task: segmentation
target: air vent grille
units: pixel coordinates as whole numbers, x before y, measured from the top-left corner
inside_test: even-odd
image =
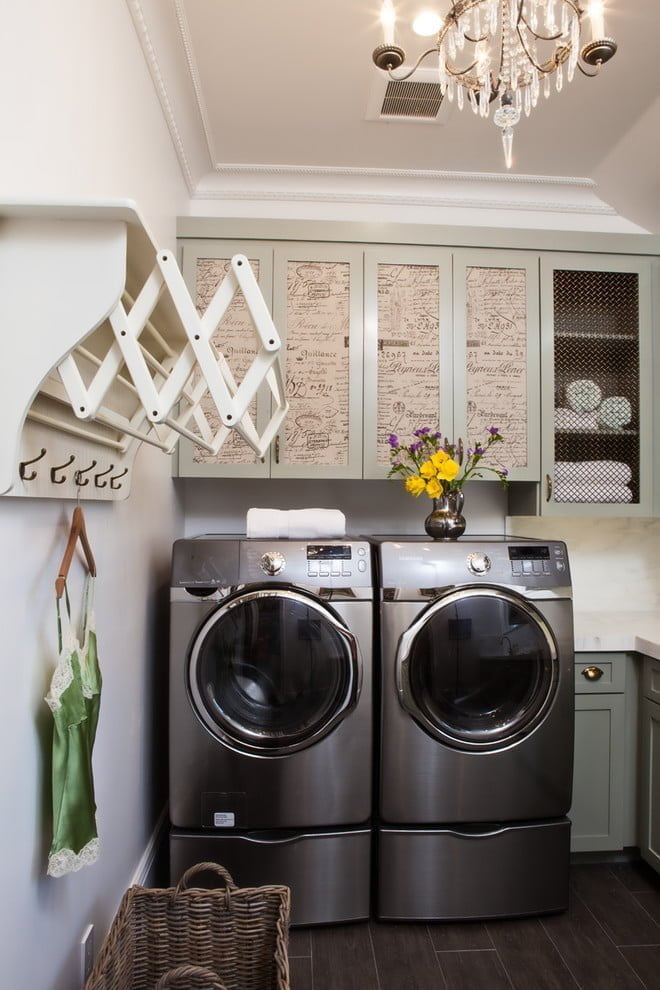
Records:
[[[434,119],[437,115],[443,99],[440,84],[436,82],[407,81],[388,81],[381,109],[381,117],[401,117],[422,119],[427,120]]]

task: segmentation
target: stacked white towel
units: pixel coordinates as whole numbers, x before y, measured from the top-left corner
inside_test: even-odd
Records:
[[[559,407],[555,409],[555,429],[558,431],[568,431],[572,430],[583,431],[596,431],[598,428],[598,420],[596,412],[577,412],[572,409],[564,407]]]
[[[555,463],[554,482],[554,501],[561,502],[583,503],[587,502],[600,503],[627,503],[632,501],[632,492],[628,485],[632,476],[631,466],[624,462],[600,460],[583,462],[559,462]]]
[[[250,508],[247,513],[246,537],[256,539],[272,538],[295,539],[323,539],[344,538],[346,531],[346,522],[344,514],[338,509],[308,508],[293,510],[282,510],[266,508]]]

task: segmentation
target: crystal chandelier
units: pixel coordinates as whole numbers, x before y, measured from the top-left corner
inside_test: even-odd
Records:
[[[392,0],[383,0],[381,12],[384,40],[372,53],[376,67],[387,72],[392,80],[401,81],[409,78],[429,55],[437,58],[439,82],[443,96],[462,108],[466,100],[478,116],[488,117],[494,104],[493,122],[501,128],[506,166],[511,168],[513,129],[523,113],[528,116],[542,93],[549,97],[553,75],[556,90],[561,91],[565,80],[571,82],[576,68],[591,77],[616,53],[616,42],[605,35],[602,0],[590,0],[588,11],[583,10],[576,0],[454,0],[444,19],[433,13],[420,14],[413,26],[416,33],[423,35],[437,34],[435,45],[421,54],[412,68],[399,75],[393,73],[405,63],[406,53],[393,40],[396,17]],[[591,25],[590,39],[580,47],[580,33],[586,12]]]

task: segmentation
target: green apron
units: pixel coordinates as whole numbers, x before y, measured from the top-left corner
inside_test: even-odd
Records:
[[[48,874],[57,878],[95,862],[99,851],[92,765],[92,754],[98,720],[102,679],[98,663],[93,607],[94,578],[90,574],[86,580],[82,623],[83,637],[80,643],[72,626],[68,593],[65,588],[66,610],[60,608],[61,599],[57,599],[59,658],[46,699],[54,718],[52,767],[53,836],[48,862]]]

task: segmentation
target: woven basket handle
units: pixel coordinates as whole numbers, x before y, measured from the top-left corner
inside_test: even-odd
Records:
[[[197,990],[226,990],[226,986],[212,970],[202,967],[190,965],[184,965],[170,970],[163,975],[156,985],[156,990],[163,990],[178,987],[182,990],[192,990],[193,986]]]
[[[190,867],[182,876],[176,888],[177,893],[185,889],[190,886],[190,882],[195,875],[202,872],[209,871],[215,873],[224,880],[227,891],[238,889],[230,873],[222,866],[214,862],[203,862]]]

